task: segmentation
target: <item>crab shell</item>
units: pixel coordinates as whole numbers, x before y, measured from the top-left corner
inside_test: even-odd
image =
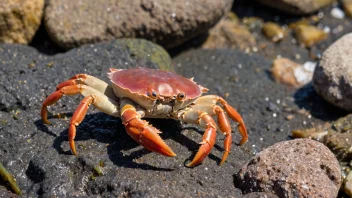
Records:
[[[152,69],[144,68],[137,68],[128,70],[118,69],[110,69],[108,76],[113,84],[112,85],[115,95],[120,98],[129,98],[136,102],[147,110],[152,110],[155,106],[157,100],[163,104],[173,106],[174,110],[176,110],[186,106],[202,95],[209,90],[197,84],[193,80],[193,78],[189,79],[183,77],[172,72]],[[183,95],[182,99],[179,95]]]

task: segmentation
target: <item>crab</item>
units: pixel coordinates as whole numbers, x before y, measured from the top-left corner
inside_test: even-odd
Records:
[[[85,97],[80,103],[73,115],[69,123],[68,138],[71,150],[74,155],[77,155],[74,139],[76,135],[76,128],[83,120],[90,105],[94,106],[101,111],[109,115],[121,118],[127,133],[131,137],[145,148],[149,150],[167,156],[172,157],[177,156],[168,145],[163,141],[159,135],[160,131],[141,118],[169,118],[179,120],[186,123],[196,124],[205,129],[199,149],[192,161],[185,166],[192,167],[199,165],[207,156],[211,151],[215,143],[217,127],[225,135],[224,146],[224,152],[220,164],[221,165],[225,162],[230,152],[232,141],[230,121],[227,116],[238,123],[238,130],[242,136],[241,145],[247,142],[248,137],[246,128],[243,120],[239,113],[222,98],[216,95],[209,95],[201,96],[208,91],[208,89],[194,82],[193,78],[189,79],[168,71],[144,68],[126,69],[117,69],[111,68],[107,75],[113,84],[110,85],[95,77],[85,74],[79,74],[66,81],[63,82],[58,85],[55,92],[48,96],[42,104],[41,112],[41,116],[44,123],[50,124],[47,118],[47,107],[55,103],[64,95],[70,95],[81,94]],[[213,117],[217,117],[218,126],[214,120]]]

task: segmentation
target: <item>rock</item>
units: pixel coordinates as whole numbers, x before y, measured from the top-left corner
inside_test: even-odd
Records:
[[[6,188],[5,187],[0,185],[0,197],[13,198],[14,198],[18,197],[19,196],[14,193],[10,191]]]
[[[300,44],[305,46],[306,47],[310,47],[317,43],[327,39],[328,34],[323,30],[318,28],[314,26],[308,25],[298,25],[295,29],[294,27],[294,32],[297,39]]]
[[[352,62],[352,57],[350,51],[352,44],[352,34],[350,33],[342,37],[330,46],[324,52],[321,60],[315,70],[313,78],[313,84],[316,91],[321,96],[326,100],[332,104],[340,108],[352,112],[352,106],[352,67],[350,63]]]
[[[273,0],[269,1],[265,0],[256,0],[262,4],[271,7],[290,14],[297,15],[301,15],[313,13],[321,8],[331,4],[335,0]]]
[[[294,138],[310,138],[321,142],[325,144],[335,155],[339,162],[350,162],[352,159],[352,152],[351,148],[352,142],[352,114],[342,117],[335,121],[331,123],[325,123],[324,125],[320,125],[312,128],[306,129],[301,130],[301,129],[291,131]]]
[[[150,67],[171,70],[171,59],[167,52],[159,46],[147,41],[139,39],[123,39],[104,43],[94,45],[88,45],[76,50],[70,52],[66,54],[65,58],[58,56],[51,58],[39,56],[37,52],[30,48],[20,48],[21,52],[17,52],[19,48],[5,45],[0,47],[0,51],[4,56],[1,60],[1,68],[11,67],[15,64],[21,64],[23,68],[20,76],[18,71],[7,69],[0,70],[1,75],[9,77],[0,80],[0,90],[4,93],[0,97],[0,110],[8,112],[25,110],[36,105],[46,97],[44,90],[55,90],[45,82],[44,86],[39,80],[33,81],[33,79],[37,79],[36,75],[43,75],[42,79],[58,84],[62,81],[70,78],[77,73],[99,73],[98,77],[107,80],[106,73],[110,67],[126,68],[133,67],[149,66]],[[58,68],[69,70],[71,72],[60,72]],[[14,63],[16,58],[21,63]],[[90,70],[85,70],[84,67],[89,67]],[[94,69],[90,65],[95,65]],[[21,87],[22,91],[17,91]],[[31,75],[34,71],[35,75]],[[10,77],[12,81],[8,81]],[[32,93],[36,93],[33,97]]]
[[[312,79],[314,69],[315,68],[310,66],[310,62],[308,62],[303,65],[294,62],[286,58],[278,58],[273,61],[273,62],[271,70],[272,75],[276,82],[282,83],[290,86],[297,87],[301,87],[310,82]]]
[[[284,37],[285,36],[285,32],[283,28],[282,28],[277,24],[272,22],[268,22],[266,23],[265,23],[262,29],[263,34],[270,40],[273,42],[277,42],[281,41]]]
[[[0,4],[0,43],[11,43],[28,44],[32,39],[40,25],[44,7],[44,0],[21,0],[23,1],[15,0],[3,0]]]
[[[142,40],[127,40],[134,45],[118,40],[94,45],[86,45],[68,52],[50,56],[42,55],[37,50],[27,46],[13,45],[2,45],[0,51],[0,75],[7,76],[0,79],[0,103],[4,108],[0,110],[0,158],[2,162],[14,176],[25,197],[127,197],[242,197],[242,192],[233,183],[233,175],[250,159],[251,154],[276,142],[287,139],[291,126],[300,126],[307,117],[298,115],[288,124],[281,109],[281,115],[273,117],[273,113],[266,110],[268,102],[272,102],[282,109],[284,104],[295,109],[300,108],[290,97],[297,91],[289,89],[272,81],[267,74],[272,62],[255,53],[247,54],[236,49],[192,50],[181,54],[172,60],[177,72],[188,78],[193,77],[196,82],[210,89],[209,94],[216,94],[224,97],[242,116],[248,128],[250,142],[242,146],[236,146],[241,138],[233,121],[231,125],[233,130],[231,154],[222,166],[218,167],[223,151],[223,135],[218,133],[215,147],[201,165],[191,169],[184,166],[190,157],[197,152],[203,131],[201,128],[183,124],[178,121],[165,119],[149,119],[148,121],[164,132],[160,135],[178,156],[170,158],[146,151],[127,135],[120,119],[106,115],[93,108],[89,108],[88,114],[77,129],[76,144],[79,152],[77,157],[71,154],[67,138],[67,130],[72,113],[83,97],[64,97],[55,105],[49,107],[51,125],[44,125],[40,117],[40,107],[45,97],[54,91],[57,84],[80,72],[88,73],[107,81],[106,70],[111,67],[130,67],[143,66],[159,68],[158,64],[149,59],[155,54],[165,54],[165,58],[160,58],[155,60],[170,60],[167,54],[153,52],[160,47]],[[326,103],[319,97],[312,97],[310,91],[305,102],[314,105],[325,118],[331,119],[331,111],[326,110]],[[282,132],[269,132],[264,129],[269,128],[281,128]],[[320,121],[313,116],[309,121],[316,122]],[[166,61],[160,65],[168,65]]]
[[[296,140],[286,141],[277,143],[271,146],[259,153],[246,165],[242,168],[238,174],[238,185],[241,186],[245,193],[258,191],[267,192],[272,192],[279,197],[336,197],[338,193],[341,183],[341,174],[338,161],[328,148],[321,143],[308,139],[298,139]]]
[[[342,5],[342,6],[346,15],[350,17],[352,17],[352,0],[343,0],[341,1]]]
[[[343,191],[349,195],[350,196],[352,196],[352,171],[350,171],[347,175],[344,182]]]
[[[324,125],[319,125],[315,127],[301,130],[301,129],[291,131],[294,138],[310,138],[321,142],[327,146],[334,154],[338,160],[340,164],[342,173],[342,178],[343,180],[341,189],[346,193],[351,196],[352,194],[352,165],[351,161],[352,157],[352,152],[351,148],[352,142],[352,114],[342,117],[335,121],[331,123],[326,122]]]
[[[339,8],[337,7],[335,7],[331,9],[330,13],[334,18],[341,19],[345,18],[345,14],[344,11],[343,11]]]
[[[256,46],[256,42],[254,38],[251,33],[246,26],[241,24],[238,20],[222,19],[218,24],[209,31],[209,35],[206,40],[201,47],[205,49],[226,48],[236,48],[244,51],[244,50],[248,51]]]
[[[160,0],[156,1],[146,0],[137,0],[132,3],[128,0],[113,1],[109,0],[96,1],[94,0],[81,1],[61,0],[63,1],[49,0],[45,10],[45,16],[44,21],[48,32],[51,38],[60,46],[67,49],[79,46],[83,44],[124,37],[133,37],[144,38],[160,44],[167,48],[174,47],[199,34],[205,32],[217,23],[232,6],[233,0],[222,0],[218,1],[206,0],[201,0],[190,2],[187,0],[176,1],[168,0]]]
[[[255,32],[256,29],[261,29],[263,27],[264,23],[263,19],[262,19],[258,17],[245,17],[242,19],[242,23],[247,26],[250,31],[253,32],[251,31]]]

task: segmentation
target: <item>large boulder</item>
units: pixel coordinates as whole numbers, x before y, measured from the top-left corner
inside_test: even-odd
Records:
[[[336,197],[339,191],[341,184],[341,173],[339,164],[333,153],[323,144],[313,140],[307,139],[298,139],[296,140],[286,141],[277,143],[271,146],[259,153],[246,165],[241,169],[238,175],[238,185],[243,189],[245,193],[252,192],[273,192],[279,197],[283,198],[306,197]]]
[[[124,37],[133,37],[144,38],[158,43],[167,48],[174,47],[199,34],[206,31],[218,22],[231,7],[233,0],[218,0],[220,1],[206,0],[191,1],[185,0],[176,1],[170,0],[135,0],[132,2],[129,0],[102,0],[98,1],[94,0],[79,1],[63,0],[49,0],[45,12],[45,21],[46,29],[53,40],[60,46],[67,49],[79,46],[83,44]]]
[[[321,96],[326,100],[332,104],[338,107],[351,112],[352,110],[352,58],[351,54],[352,44],[352,33],[351,33],[344,36],[331,45],[329,48],[324,51],[322,58],[314,72],[313,79],[313,84],[316,91]]]
[[[32,39],[35,34],[41,23],[42,16],[44,7],[44,0],[2,0],[0,4],[0,43],[13,43],[28,44]]]

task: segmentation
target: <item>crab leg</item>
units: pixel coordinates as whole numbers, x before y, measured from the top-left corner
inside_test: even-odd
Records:
[[[225,150],[221,161],[219,165],[222,165],[226,160],[231,150],[232,138],[231,132],[232,132],[231,126],[229,120],[224,111],[221,107],[215,104],[203,103],[197,103],[196,105],[192,106],[192,111],[197,111],[199,112],[203,111],[207,113],[211,116],[217,116],[218,124],[218,126],[220,130],[225,136],[224,146],[224,150]],[[186,120],[184,121],[188,122],[190,121]],[[203,101],[197,101],[200,102],[205,102]]]
[[[126,131],[130,137],[131,137],[145,148],[151,151],[159,153],[166,156],[172,157],[176,155],[171,149],[161,138],[158,134],[162,132],[150,125],[146,121],[141,119],[141,113],[138,113],[132,102],[125,98],[121,100],[121,115],[123,123],[125,126]]]
[[[225,136],[224,145],[224,153],[222,157],[221,161],[219,165],[221,166],[226,160],[229,154],[231,149],[232,139],[230,122],[225,114],[223,109],[219,106],[215,105],[214,107],[214,111],[217,115],[218,121],[218,126]]]
[[[195,102],[196,105],[201,104],[216,105],[216,103],[220,102],[220,103],[224,108],[228,116],[233,120],[237,122],[238,122],[238,129],[242,137],[242,139],[239,144],[242,145],[247,142],[248,138],[247,130],[243,120],[239,113],[222,98],[218,96],[214,95],[206,95],[208,96],[203,96],[198,98]]]
[[[212,117],[208,114],[205,112],[192,110],[183,114],[182,119],[187,122],[197,124],[202,127],[206,129],[204,134],[203,135],[202,140],[200,143],[201,145],[196,155],[191,162],[186,165],[186,166],[191,167],[193,167],[201,163],[208,155],[212,149],[215,143],[216,137],[216,124]]]
[[[41,115],[44,123],[49,124],[47,117],[47,107],[53,104],[59,100],[63,95],[68,95],[81,94],[86,97],[82,100],[80,104],[74,113],[70,121],[69,131],[68,133],[70,146],[73,154],[77,155],[75,147],[74,139],[76,134],[76,128],[83,120],[85,116],[90,105],[93,104],[97,108],[107,114],[118,117],[119,115],[118,104],[114,101],[109,98],[102,93],[88,86],[84,85],[70,85],[63,87],[59,90],[48,96],[46,100],[43,103],[41,111]]]
[[[70,79],[59,84],[56,88],[56,90],[59,90],[64,87],[71,85],[83,84],[93,88],[98,91],[99,91],[110,98],[116,98],[116,97],[113,92],[113,90],[111,86],[105,82],[93,76],[91,76],[87,74],[78,74],[76,75]]]
[[[59,90],[53,93],[46,98],[42,105],[41,112],[41,116],[44,123],[49,124],[51,124],[50,123],[47,118],[47,107],[55,103],[64,95],[75,95],[80,93],[84,96],[95,95],[99,101],[99,102],[95,103],[96,107],[105,113],[110,114],[108,115],[118,116],[118,110],[116,106],[118,106],[117,102],[107,97],[107,96],[91,87],[84,85],[78,84],[80,85],[71,85],[63,87]]]

